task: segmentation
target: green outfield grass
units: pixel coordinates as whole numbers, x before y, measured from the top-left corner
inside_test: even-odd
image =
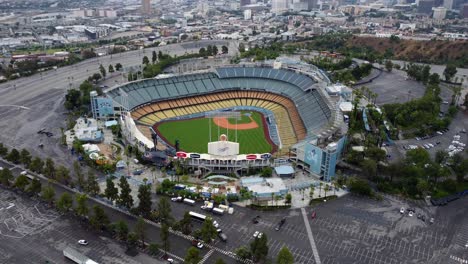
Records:
[[[207,153],[207,145],[209,141],[209,125],[211,121],[212,138],[211,141],[217,141],[220,134],[224,134],[228,135],[230,141],[235,141],[236,136],[236,132],[234,129],[227,131],[227,129],[221,128],[214,124],[213,119],[201,118],[199,119],[173,121],[162,123],[157,126],[157,131],[167,140],[169,144],[174,145],[177,138],[179,140],[181,149],[187,152]],[[269,153],[273,150],[273,146],[269,143],[265,137],[261,114],[257,112],[249,112],[260,127],[255,129],[243,130],[237,130],[237,141],[240,145],[240,154],[259,153]],[[249,117],[242,115],[242,119],[237,122],[238,124],[251,122],[250,121]],[[230,118],[230,123],[234,123],[236,122]]]

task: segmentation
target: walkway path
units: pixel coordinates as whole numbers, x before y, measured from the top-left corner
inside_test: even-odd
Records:
[[[306,229],[311,247],[314,255],[315,261],[316,264],[321,264],[321,262],[316,245],[314,240],[310,226],[309,221],[307,217],[307,214],[304,208],[301,208],[301,210],[306,228]]]

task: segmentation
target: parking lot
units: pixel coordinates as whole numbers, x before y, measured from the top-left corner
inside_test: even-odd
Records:
[[[405,152],[408,150],[403,147],[409,148],[407,147],[411,146],[424,148],[424,144],[431,144],[435,147],[426,148],[430,155],[434,157],[436,152],[439,150],[450,152],[450,145],[466,150],[466,146],[462,146],[468,144],[468,134],[460,131],[468,131],[468,112],[459,111],[449,127],[449,130],[445,132],[441,135],[436,133],[433,137],[418,140],[414,138],[396,141],[396,148],[389,148],[392,154],[404,156]],[[461,155],[466,155],[466,151],[460,151]],[[457,141],[463,144],[452,143],[453,141]],[[456,138],[457,134],[459,136],[457,140]]]
[[[0,263],[44,263],[48,261],[52,263],[70,263],[63,256],[62,250],[67,246],[71,246],[92,259],[100,263],[164,263],[145,254],[140,254],[134,257],[125,255],[125,246],[117,243],[113,240],[83,227],[76,219],[58,214],[55,210],[49,208],[41,202],[17,194],[11,191],[0,188],[0,245]],[[89,246],[80,246],[77,242],[80,238],[89,241]]]
[[[306,209],[307,215],[317,248],[322,263],[450,263],[452,255],[462,258],[468,258],[464,245],[468,240],[468,209],[464,204],[468,201],[466,197],[441,208],[429,207],[422,201],[411,202],[390,196],[385,196],[384,201],[376,201],[348,195],[339,199],[323,203],[316,207]],[[261,212],[235,206],[235,211],[233,215],[216,216],[200,209],[201,203],[192,207],[181,203],[172,202],[173,213],[179,220],[185,210],[190,210],[211,216],[220,223],[220,227],[228,237],[228,242],[224,242],[217,240],[215,246],[229,252],[233,252],[242,245],[249,245],[256,230],[267,235],[269,248],[269,256],[274,259],[282,247],[286,245],[295,257],[295,263],[316,263],[309,243],[305,225],[300,209],[283,210],[272,212]],[[406,211],[404,215],[399,212],[401,207],[414,208],[416,212],[411,218]],[[287,221],[278,232],[275,228],[284,216]],[[258,224],[254,224],[252,220],[256,215],[260,216]],[[317,212],[317,217],[312,220],[310,216],[312,211]],[[418,214],[425,216],[425,222],[417,218]],[[434,225],[428,222],[432,216],[435,220]],[[201,225],[195,224],[195,229]]]

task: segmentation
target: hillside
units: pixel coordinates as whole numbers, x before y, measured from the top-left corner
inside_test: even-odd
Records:
[[[363,47],[374,51],[382,56],[385,54],[389,55],[395,59],[398,59],[417,62],[423,62],[441,64],[454,63],[461,67],[468,67],[468,41],[447,41],[437,40],[425,41],[409,40],[384,38],[364,37],[352,36],[346,41],[345,45],[348,50],[362,51]],[[393,52],[393,56],[389,54]]]

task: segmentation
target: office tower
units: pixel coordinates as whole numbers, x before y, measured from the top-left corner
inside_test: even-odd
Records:
[[[272,13],[279,14],[287,11],[288,9],[288,0],[272,0],[272,7],[271,11]]]
[[[250,5],[251,3],[251,1],[249,0],[240,0],[240,7],[247,6],[245,5]]]
[[[145,14],[150,14],[151,12],[151,0],[142,0],[142,13]]]
[[[432,13],[432,9],[434,6],[434,0],[420,0],[418,4],[417,12],[419,13],[426,14],[430,14]]]
[[[445,7],[436,7],[434,8],[433,9],[433,18],[437,20],[441,20],[445,19],[446,14],[447,10]]]

